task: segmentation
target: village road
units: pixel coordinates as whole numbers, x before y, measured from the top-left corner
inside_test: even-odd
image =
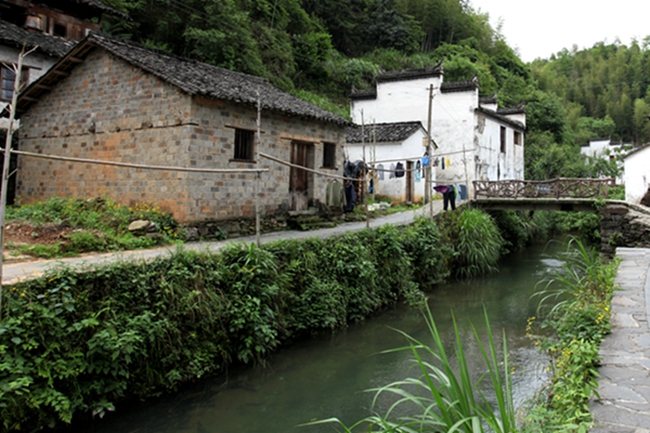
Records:
[[[129,261],[151,260],[157,257],[171,254],[176,247],[172,245],[153,249],[95,254],[86,254],[81,257],[5,264],[3,266],[3,284],[12,284],[25,279],[37,278],[48,270],[61,266],[72,267],[80,269],[87,269],[116,262]],[[342,233],[361,230],[366,227],[366,221],[362,222],[346,223],[331,228],[308,231],[282,231],[269,233],[261,235],[261,243],[267,243],[282,239],[301,239],[313,237],[325,238]],[[397,225],[405,225],[411,223],[416,215],[428,216],[431,208],[427,205],[418,209],[389,215],[370,220],[370,227],[377,227],[388,224]],[[218,252],[227,244],[234,242],[243,242],[248,243],[255,242],[255,236],[250,236],[220,241],[187,243],[182,247],[187,250]],[[434,216],[442,211],[442,200],[434,200],[432,206]]]

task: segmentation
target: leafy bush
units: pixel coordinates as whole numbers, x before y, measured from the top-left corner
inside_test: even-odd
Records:
[[[500,258],[504,241],[494,220],[490,215],[477,210],[463,210],[459,212],[448,212],[443,214],[440,219],[446,238],[446,242],[455,250],[453,266],[457,276],[472,277],[496,271],[496,266]]]

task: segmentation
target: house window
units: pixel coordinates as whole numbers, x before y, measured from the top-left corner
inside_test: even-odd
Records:
[[[324,143],[323,148],[323,162],[322,164],[323,168],[334,169],[336,168],[336,144],[332,143]]]
[[[236,160],[253,161],[254,137],[255,135],[254,131],[249,130],[235,129],[235,135],[234,158]]]
[[[506,153],[506,128],[502,126],[500,130],[500,149],[501,153]]]
[[[514,131],[514,144],[517,145],[522,145],[522,133],[517,131]]]
[[[66,28],[65,26],[61,24],[55,23],[53,27],[53,35],[65,38],[67,35]]]
[[[0,96],[0,100],[8,101],[12,99],[13,94],[16,75],[13,69],[5,67],[1,67],[0,70],[1,91]],[[23,68],[21,75],[21,91],[26,85],[28,80],[29,74],[28,68]]]

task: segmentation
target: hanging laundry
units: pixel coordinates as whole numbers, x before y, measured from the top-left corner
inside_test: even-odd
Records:
[[[374,193],[374,179],[370,179],[369,184],[369,193],[372,194]]]
[[[433,166],[436,167],[438,166],[440,162],[439,158],[436,158],[434,162]]]
[[[344,187],[342,183],[337,180],[328,183],[326,191],[326,202],[327,206],[331,208],[340,210],[345,203],[345,198]]]
[[[389,171],[390,169],[389,178],[390,179],[395,178],[395,164],[391,163],[390,166]]]
[[[377,167],[378,173],[378,179],[380,180],[384,180],[384,166],[381,164],[380,163]]]
[[[398,178],[404,177],[405,172],[403,163],[399,162],[396,164],[395,171],[395,177]]]
[[[448,156],[446,159],[446,163],[447,167],[450,167],[450,159]]]
[[[422,166],[428,166],[430,162],[430,159],[428,155],[425,155],[421,160]]]
[[[345,185],[345,195],[346,203],[344,209],[345,212],[349,212],[353,211],[356,203],[357,197],[354,187],[353,182],[349,182],[349,183]]]
[[[441,167],[444,171],[445,167],[445,158],[443,157],[442,160]]]
[[[420,183],[422,175],[421,171],[423,171],[422,166],[420,161],[418,161],[416,162],[415,173],[415,181]]]

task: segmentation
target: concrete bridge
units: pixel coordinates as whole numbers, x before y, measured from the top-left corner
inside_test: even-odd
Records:
[[[608,190],[613,183],[614,179],[580,179],[562,178],[542,181],[507,180],[501,181],[474,181],[474,199],[470,200],[470,206],[484,210],[576,211],[599,212],[601,217],[601,250],[612,257],[617,247],[650,248],[650,208],[618,200],[607,200]]]

